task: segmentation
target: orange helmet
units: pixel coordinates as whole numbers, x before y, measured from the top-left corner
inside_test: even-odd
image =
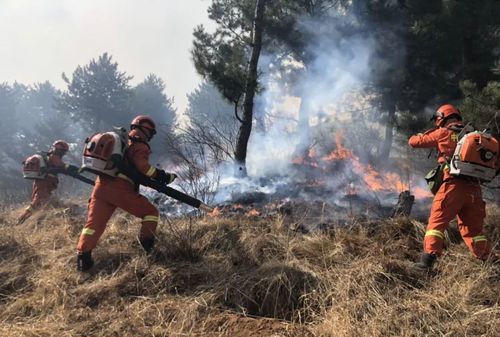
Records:
[[[52,145],[52,147],[53,151],[57,151],[63,154],[63,155],[67,153],[69,149],[69,146],[67,142],[63,140],[56,140]]]
[[[150,135],[152,135],[148,138],[152,138],[152,136],[156,134],[156,127],[155,123],[151,117],[143,115],[139,115],[134,118],[131,123],[131,129],[139,128],[140,129],[144,129],[148,130]],[[145,130],[140,130],[143,131]]]
[[[439,107],[432,117],[431,120],[435,121],[436,125],[441,126],[448,119],[454,117],[452,118],[457,118],[458,120],[462,120],[460,111],[454,106],[450,104],[446,104]]]

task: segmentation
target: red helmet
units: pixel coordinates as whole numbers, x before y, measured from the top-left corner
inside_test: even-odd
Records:
[[[63,140],[57,140],[52,144],[52,148],[54,151],[58,151],[62,153],[62,154],[66,154],[68,151],[69,150],[69,146],[67,142]]]
[[[450,104],[447,104],[440,106],[435,113],[432,119],[436,119],[441,118],[447,119],[453,116],[461,119],[461,114],[459,110],[454,106]]]
[[[131,129],[137,128],[142,129],[142,128],[146,129],[150,132],[151,136],[151,137],[156,134],[156,127],[155,123],[151,117],[143,115],[139,115],[134,118],[131,123]]]

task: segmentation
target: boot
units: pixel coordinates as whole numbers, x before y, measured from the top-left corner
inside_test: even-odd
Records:
[[[420,258],[420,262],[416,263],[415,267],[420,270],[427,271],[431,270],[433,265],[437,259],[436,255],[427,253],[423,253]]]
[[[139,240],[141,245],[146,253],[149,254],[150,254],[154,246],[155,241],[155,237],[150,237],[152,238],[147,238],[140,240]]]
[[[94,264],[94,262],[91,256],[91,251],[86,251],[88,252],[78,253],[77,258],[77,270],[81,272],[85,272],[89,270]]]

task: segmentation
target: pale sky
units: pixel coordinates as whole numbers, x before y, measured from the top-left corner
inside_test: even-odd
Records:
[[[206,10],[210,3],[210,0],[0,0],[0,82],[7,82],[11,84],[15,81],[26,84],[48,80],[59,89],[66,89],[60,75],[64,71],[69,77],[78,65],[83,65],[105,52],[110,53],[118,64],[120,70],[134,76],[133,85],[142,81],[148,74],[153,73],[159,76],[165,81],[167,95],[175,98],[175,104],[179,112],[184,111],[187,103],[186,94],[191,92],[202,79],[196,73],[190,57],[193,30],[199,23],[212,28]]]

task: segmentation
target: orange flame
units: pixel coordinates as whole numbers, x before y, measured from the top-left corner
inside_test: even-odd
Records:
[[[414,187],[411,192],[415,197],[416,199],[420,199],[433,197],[432,193],[429,190],[418,187]]]
[[[218,217],[221,213],[220,209],[218,208],[220,207],[215,207],[213,211],[209,213],[207,213],[209,217]]]
[[[246,216],[251,217],[255,217],[260,215],[260,212],[254,208],[255,209],[252,209],[248,212],[247,212]]]
[[[346,149],[342,144],[342,140],[343,134],[344,133],[340,132],[335,135],[336,149],[326,156],[322,157],[321,159],[325,161],[343,160],[349,158],[355,157],[350,150]]]
[[[410,183],[405,181],[398,173],[392,172],[383,173],[375,170],[371,165],[362,163],[359,157],[353,154],[353,152],[342,145],[343,132],[338,132],[335,136],[335,149],[327,155],[319,159],[326,162],[341,160],[349,160],[354,172],[361,177],[364,183],[370,190],[378,192],[387,191],[401,192],[410,189]],[[308,153],[306,158],[302,157],[297,158],[292,162],[299,164],[308,164],[317,168],[319,164],[315,158],[316,154],[316,150],[312,147]],[[431,196],[429,192],[421,188],[413,188],[412,191],[416,198],[423,198]],[[354,194],[357,192],[355,187],[350,184],[347,188],[347,194]]]

